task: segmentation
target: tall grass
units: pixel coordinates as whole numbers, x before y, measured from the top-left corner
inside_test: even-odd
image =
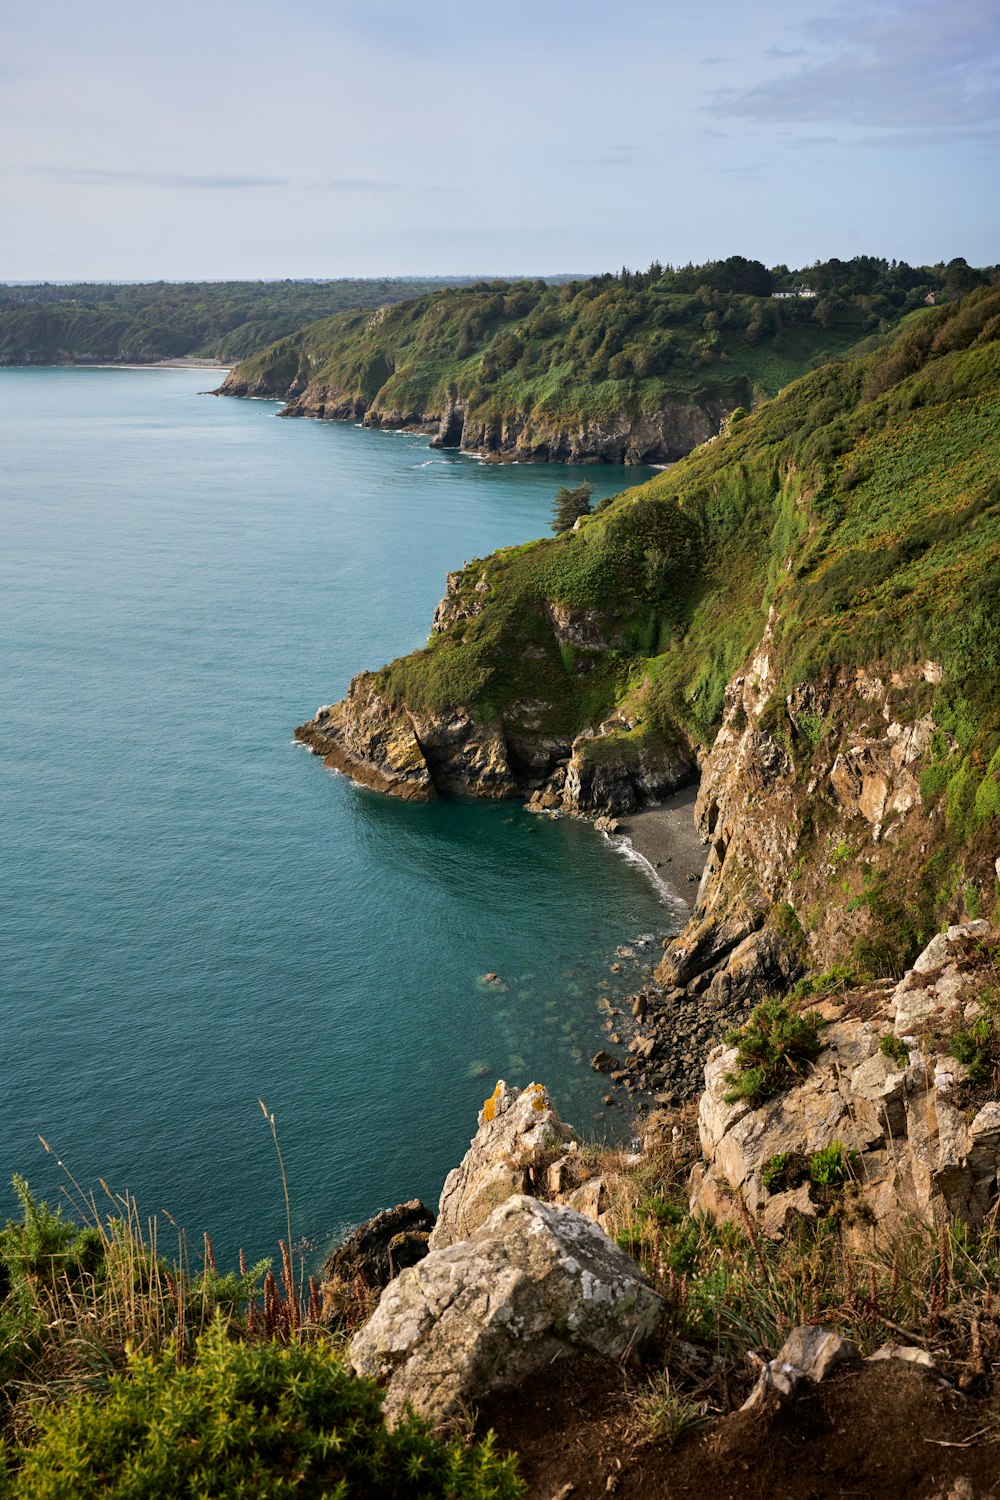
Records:
[[[274,1118],[262,1105],[279,1160],[287,1233],[278,1241],[277,1275],[268,1258],[249,1265],[241,1249],[237,1270],[219,1271],[208,1232],[195,1252],[186,1232],[164,1210],[165,1228],[157,1216],[144,1216],[133,1194],[116,1192],[101,1178],[98,1191],[86,1191],[44,1138],[39,1139],[62,1173],[61,1204],[55,1210],[37,1199],[22,1176],[12,1180],[22,1216],[0,1231],[0,1423],[22,1438],[32,1432],[38,1407],[83,1391],[99,1391],[136,1356],[192,1358],[200,1336],[220,1322],[232,1337],[245,1341],[309,1342],[331,1333],[321,1328],[321,1296],[315,1277],[306,1275],[303,1258],[294,1268],[290,1196]]]

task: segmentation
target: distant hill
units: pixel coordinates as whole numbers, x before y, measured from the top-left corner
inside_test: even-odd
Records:
[[[519,459],[630,462],[671,462],[718,431],[726,415],[739,407],[751,407],[811,368],[891,331],[903,318],[929,301],[948,300],[987,278],[961,261],[923,269],[869,257],[828,261],[796,272],[735,256],[705,265],[612,274],[561,284],[495,281],[452,287],[373,314],[354,311],[311,324],[243,361],[222,386],[222,394],[278,396],[288,401],[287,414],[363,420],[367,425],[434,429],[437,443]]]
[[[414,298],[454,283],[440,278],[308,281],[105,283],[0,285],[0,366],[109,362],[139,363],[186,356],[198,356],[228,363],[242,359],[310,321],[350,309],[377,307]]]

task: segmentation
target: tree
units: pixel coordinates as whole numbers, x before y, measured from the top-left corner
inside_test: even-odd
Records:
[[[584,482],[573,488],[563,485],[557,490],[552,511],[552,528],[558,534],[571,530],[578,518],[592,514],[591,497],[593,492],[591,484]]]

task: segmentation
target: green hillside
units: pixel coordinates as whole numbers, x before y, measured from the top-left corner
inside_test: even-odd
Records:
[[[182,356],[199,356],[229,362],[241,359],[312,320],[348,309],[376,307],[408,299],[448,284],[436,278],[368,280],[106,284],[0,285],[0,366],[78,362],[142,362]]]
[[[510,736],[583,734],[623,707],[629,726],[587,742],[590,757],[623,761],[678,740],[709,748],[723,719],[725,685],[750,658],[770,620],[773,676],[778,684],[759,723],[807,777],[813,756],[828,766],[857,727],[840,708],[828,719],[787,708],[797,690],[810,690],[857,666],[887,674],[930,659],[942,668],[939,687],[915,674],[895,711],[913,721],[932,706],[937,728],[920,788],[928,810],[940,809],[930,845],[937,865],[906,877],[924,887],[926,910],[941,910],[973,862],[993,888],[988,821],[1000,808],[1000,288],[975,291],[959,306],[926,309],[894,341],[862,358],[827,363],[653,481],[618,497],[570,532],[471,562],[458,577],[446,626],[425,648],[382,669],[373,683],[386,702],[436,716],[458,705]],[[570,647],[553,632],[553,604],[587,619],[591,644]],[[809,795],[802,830],[819,826],[819,802]]]
[[[954,284],[956,272],[945,267],[917,268],[863,257],[851,262],[832,261],[801,271],[773,270],[740,257],[677,271],[660,267],[550,286],[543,282],[484,282],[436,293],[373,317],[357,313],[315,323],[245,361],[223,387],[230,394],[265,392],[296,397],[296,408],[321,415],[369,414],[370,418],[405,421],[438,415],[455,402],[486,422],[511,416],[570,423],[654,412],[671,403],[717,401],[728,409],[771,395],[813,365],[848,351],[866,336],[883,334],[930,296],[942,296]]]

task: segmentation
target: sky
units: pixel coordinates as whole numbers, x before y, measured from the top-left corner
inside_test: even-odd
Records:
[[[921,264],[963,256],[974,265],[1000,262],[1000,4],[995,0],[902,0],[857,4],[799,0],[795,6],[698,0],[439,0],[427,7],[404,0],[172,0],[169,7],[138,5],[135,0],[52,1],[8,8],[0,57],[0,279],[206,279],[458,274],[538,275],[696,262],[738,254],[797,268],[834,255],[877,254]]]

